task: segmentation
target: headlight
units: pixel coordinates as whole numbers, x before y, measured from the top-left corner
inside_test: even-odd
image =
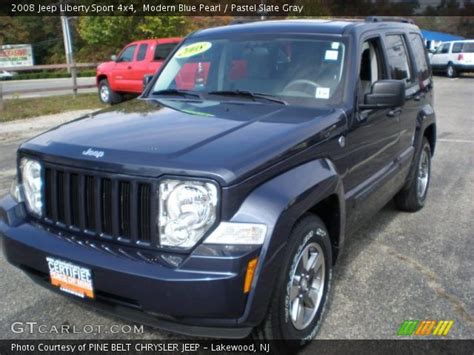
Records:
[[[217,199],[217,188],[215,184],[208,182],[198,181],[165,180],[160,184],[159,207],[159,224],[161,245],[170,247],[189,248],[196,244],[216,221]]]
[[[42,202],[42,188],[41,165],[37,161],[25,158],[21,159],[20,167],[22,176],[23,191],[26,203],[28,210],[34,214],[41,216],[42,212],[43,203]]]

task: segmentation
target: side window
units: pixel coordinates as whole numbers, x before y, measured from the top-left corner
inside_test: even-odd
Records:
[[[136,60],[139,61],[141,61],[145,59],[148,47],[148,44],[141,44],[139,47],[139,48]]]
[[[449,49],[450,45],[451,44],[448,43],[444,44],[441,48],[440,52],[441,54],[445,54],[449,53]]]
[[[461,53],[463,48],[463,43],[459,42],[453,44],[452,53]]]
[[[465,53],[474,53],[474,42],[465,42],[463,45],[462,52]]]
[[[164,43],[166,44],[161,44],[157,45],[155,49],[154,60],[157,61],[161,61],[166,59],[171,52],[176,47],[178,43]]]
[[[429,78],[430,74],[427,57],[426,49],[423,44],[421,36],[417,33],[410,33],[409,36],[410,46],[413,52],[413,56],[420,79],[423,80]]]
[[[362,46],[360,65],[358,89],[359,93],[358,96],[359,102],[363,102],[365,94],[370,93],[371,85],[375,82],[387,78],[386,72],[384,69],[384,64],[380,40],[381,39],[375,38],[364,42]]]
[[[131,45],[123,50],[118,59],[118,62],[129,62],[133,61],[133,57],[135,50],[137,46],[135,45]]]
[[[387,56],[391,77],[393,79],[399,80],[403,80],[408,83],[412,81],[413,77],[410,68],[410,64],[407,51],[404,40],[402,35],[388,35],[385,39],[386,44]]]

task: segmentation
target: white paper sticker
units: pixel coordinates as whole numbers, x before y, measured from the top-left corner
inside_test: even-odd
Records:
[[[338,42],[332,42],[331,44],[331,48],[337,50],[339,47],[340,43]]]
[[[325,55],[325,60],[337,60],[338,58],[338,51],[336,50],[326,50]]]
[[[315,97],[321,99],[328,99],[330,95],[330,88],[322,87],[318,87],[316,90],[316,92]]]

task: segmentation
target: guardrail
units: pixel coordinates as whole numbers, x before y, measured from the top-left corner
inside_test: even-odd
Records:
[[[26,67],[0,67],[0,72],[4,70],[12,72],[37,71],[67,69],[71,73],[72,85],[49,88],[40,88],[9,91],[4,91],[0,80],[0,110],[2,110],[4,105],[3,102],[5,95],[20,94],[40,92],[71,90],[74,95],[76,95],[78,90],[95,87],[95,85],[78,85],[77,80],[77,69],[84,68],[94,68],[99,64],[95,63],[76,63],[72,64],[62,64],[42,65],[38,65]]]
[[[76,63],[72,65],[66,64],[54,64],[42,65],[14,67],[0,67],[0,71],[4,70],[9,71],[19,72],[22,71],[35,71],[44,70],[67,69],[71,69],[96,67],[99,64],[95,63]]]

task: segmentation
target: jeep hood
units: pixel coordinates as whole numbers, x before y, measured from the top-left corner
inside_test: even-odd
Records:
[[[162,100],[138,99],[91,114],[55,128],[24,143],[20,149],[23,153],[35,155],[42,159],[55,163],[113,172],[156,177],[164,174],[202,176],[214,178],[224,185],[231,184],[256,172],[323,139],[327,129],[340,120],[342,110],[325,110],[249,101],[220,102],[216,101]]]

